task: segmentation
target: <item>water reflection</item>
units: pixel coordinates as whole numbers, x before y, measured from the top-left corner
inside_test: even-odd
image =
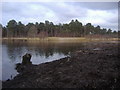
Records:
[[[67,56],[69,52],[71,52],[75,51],[79,49],[83,49],[84,48],[84,44],[82,43],[58,43],[48,42],[36,43],[20,42],[3,42],[2,49],[3,50],[2,55],[2,62],[3,60],[2,65],[3,72],[2,76],[3,75],[2,79],[5,80],[10,79],[12,74],[12,78],[13,77],[17,74],[17,71],[15,69],[15,64],[17,63],[21,63],[22,56],[26,53],[30,53],[32,56],[32,58],[31,59],[33,64],[38,64],[46,62],[48,62],[62,58]]]
[[[17,57],[21,58],[21,56],[25,54],[27,52],[28,52],[37,56],[45,56],[47,59],[49,56],[53,56],[54,53],[62,54],[66,55],[69,53],[67,52],[72,52],[76,50],[81,48],[82,49],[84,48],[84,44],[80,43],[50,43],[46,42],[42,43],[26,43],[28,42],[24,43],[18,42],[16,43],[13,42],[9,43],[3,43],[3,45],[5,45],[7,49],[7,53],[9,57],[12,61],[15,61]]]

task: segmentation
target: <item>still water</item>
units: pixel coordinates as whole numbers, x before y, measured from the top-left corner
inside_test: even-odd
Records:
[[[63,58],[69,55],[70,52],[73,52],[80,49],[83,49],[85,45],[85,43],[58,43],[48,42],[36,43],[20,42],[4,42],[2,43],[4,44],[0,45],[2,48],[2,80],[4,81],[10,79],[11,79],[18,74],[18,73],[15,68],[16,63],[21,63],[22,59],[22,56],[26,54],[24,53],[28,53],[32,54],[32,59],[31,57],[32,64],[38,64],[52,61],[57,60],[61,58]]]

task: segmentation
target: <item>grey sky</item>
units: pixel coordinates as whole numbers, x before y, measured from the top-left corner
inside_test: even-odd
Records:
[[[80,2],[3,2],[2,5],[2,24],[5,25],[6,25],[9,20],[14,19],[17,21],[21,21],[22,23],[26,24],[29,22],[34,22],[32,23],[39,22],[43,22],[46,20],[52,21],[54,24],[63,23],[68,23],[73,19],[77,19],[84,24],[89,23],[91,23],[96,26],[99,25],[103,28],[110,28],[114,30],[118,30],[118,3],[116,2]]]

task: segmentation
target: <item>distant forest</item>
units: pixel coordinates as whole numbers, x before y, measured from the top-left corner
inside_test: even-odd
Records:
[[[66,24],[63,24],[59,23],[58,25],[54,25],[53,22],[50,22],[46,20],[43,24],[43,22],[38,23],[37,21],[34,25],[34,23],[29,23],[26,25],[24,25],[21,21],[17,22],[14,20],[10,20],[7,24],[7,25],[3,27],[4,26],[0,25],[2,28],[2,37],[37,37],[41,38],[48,37],[77,37],[94,36],[100,36],[98,35],[107,36],[116,36],[118,32],[116,31],[110,30],[112,29],[101,28],[99,25],[95,27],[90,23],[86,23],[88,24],[84,25],[76,19],[77,20],[71,20],[70,23]]]

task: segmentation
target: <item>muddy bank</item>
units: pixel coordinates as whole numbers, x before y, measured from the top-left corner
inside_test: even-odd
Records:
[[[75,52],[72,52],[69,57],[63,58],[62,59],[51,62],[44,63],[39,65],[26,65],[28,66],[22,65],[18,65],[18,67],[17,69],[20,74],[19,74],[12,80],[7,81],[3,82],[3,88],[106,88],[104,89],[108,88],[113,89],[120,88],[120,62],[119,60],[120,56],[118,52],[118,44],[116,43],[96,43],[88,45],[86,47]]]

